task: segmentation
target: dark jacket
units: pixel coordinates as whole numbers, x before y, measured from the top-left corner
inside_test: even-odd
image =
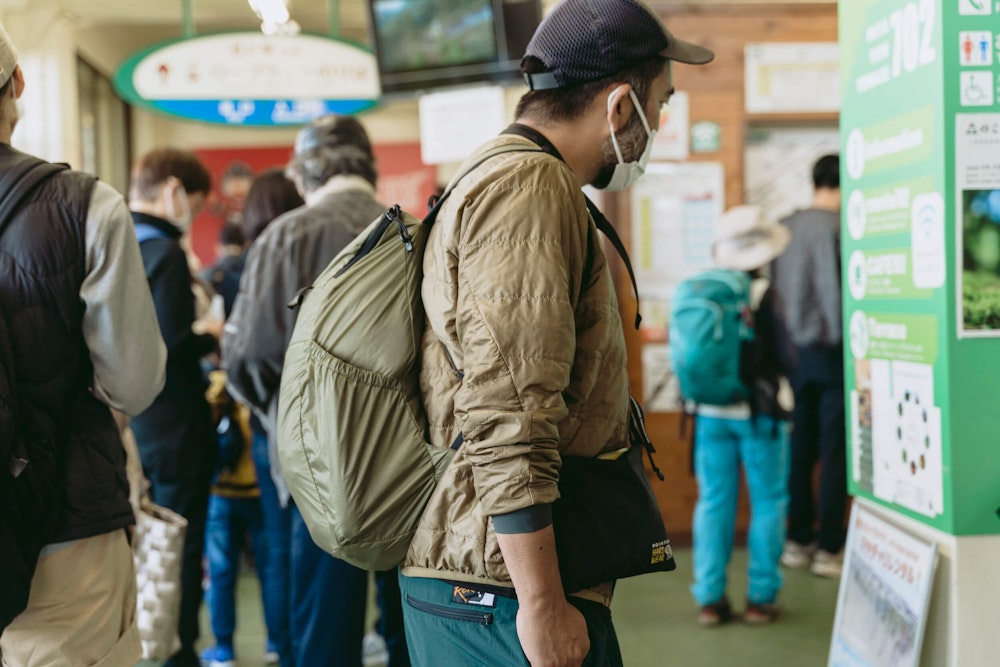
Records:
[[[227,318],[231,314],[235,300],[238,294],[241,277],[246,263],[246,252],[236,255],[226,255],[220,258],[210,267],[201,273],[202,278],[211,285],[215,292],[223,297],[224,305],[224,313]]]
[[[129,262],[138,259],[135,246],[121,197],[103,185],[102,195],[110,195],[124,219],[89,221],[102,228],[102,235],[88,228],[89,209],[98,189],[92,176],[66,170],[42,183],[19,208],[0,238],[0,311],[7,320],[16,364],[17,389],[27,410],[25,427],[33,437],[53,437],[64,446],[64,509],[51,543],[86,538],[132,524],[133,518],[125,469],[125,455],[116,424],[107,405],[97,397],[108,394],[94,382],[110,369],[119,370],[132,359],[152,356],[154,372],[139,379],[132,397],[121,397],[121,385],[111,388],[119,408],[137,410],[149,404],[142,387],[157,389],[162,381],[162,358],[158,341],[148,341],[134,350],[117,352],[127,341],[113,339],[113,332],[101,332],[107,321],[102,318],[130,308],[152,318],[146,291],[132,292],[141,298],[133,303],[116,301],[124,295],[113,287],[116,280],[127,279]],[[12,173],[32,157],[0,144],[0,174]],[[102,283],[96,293],[111,288],[113,301],[97,302],[86,291],[88,281]],[[123,245],[88,247],[91,239],[114,239]]]
[[[166,477],[168,482],[184,478],[203,478],[210,473],[215,461],[215,434],[204,393],[209,384],[200,364],[200,358],[216,349],[215,338],[209,334],[195,334],[191,329],[196,316],[191,274],[186,255],[179,242],[181,232],[167,221],[144,213],[132,212],[162,337],[167,348],[166,384],[151,407],[133,419],[131,423],[147,476],[154,480]]]
[[[749,401],[752,414],[768,415],[778,419],[790,419],[790,412],[779,402],[778,397],[782,379],[788,376],[794,366],[794,351],[786,329],[780,299],[773,286],[768,286],[754,312],[754,341],[744,344],[740,360],[740,376],[750,391]]]
[[[336,256],[348,244],[374,220],[385,212],[386,208],[375,200],[373,187],[358,176],[336,176],[322,189],[327,193],[318,200],[289,212],[272,222],[250,249],[238,296],[232,313],[226,323],[222,343],[223,368],[227,373],[230,392],[239,400],[252,407],[271,436],[272,453],[278,393],[285,352],[295,323],[296,312],[287,306],[299,290],[309,286]],[[280,474],[275,474],[282,497],[287,497]],[[272,470],[279,470],[276,456],[271,455]]]

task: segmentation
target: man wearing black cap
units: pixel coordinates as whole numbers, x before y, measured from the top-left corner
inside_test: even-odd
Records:
[[[285,352],[294,327],[296,312],[287,306],[300,290],[312,284],[335,256],[387,208],[374,200],[376,173],[371,145],[364,127],[351,116],[328,115],[315,120],[297,134],[293,158],[285,173],[296,185],[307,203],[274,220],[258,238],[249,251],[243,281],[222,339],[222,359],[232,395],[254,408],[269,434],[270,471],[282,503],[290,505],[290,646],[276,646],[283,667],[325,665],[361,666],[368,573],[326,554],[314,544],[282,478],[275,447],[278,392]],[[389,650],[389,667],[408,667],[409,661],[402,626],[398,586],[394,572],[376,574],[382,615],[381,629]]]
[[[621,664],[621,655],[609,611],[613,581],[582,591],[563,591],[555,549],[551,505],[556,499],[561,460],[566,456],[592,457],[628,446],[628,383],[625,342],[611,273],[581,187],[588,184],[611,190],[625,189],[643,173],[662,106],[673,93],[671,62],[708,63],[713,52],[674,38],[651,10],[634,0],[562,0],[541,23],[526,50],[521,69],[531,90],[519,101],[514,124],[470,157],[470,165],[491,148],[512,144],[522,149],[489,158],[458,183],[430,231],[424,262],[423,298],[428,326],[422,350],[421,386],[433,444],[448,447],[461,434],[464,441],[427,506],[400,574],[408,639],[414,664],[430,667],[461,664],[580,666]]]

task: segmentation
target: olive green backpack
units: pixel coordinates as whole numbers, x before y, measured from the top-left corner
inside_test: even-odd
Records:
[[[538,150],[519,145],[500,146],[482,155],[452,183],[422,221],[394,206],[375,221],[336,257],[313,284],[306,297],[296,299],[300,310],[285,359],[279,396],[277,448],[285,480],[315,543],[329,553],[362,569],[381,570],[396,566],[404,557],[430,495],[461,441],[449,449],[427,443],[427,427],[419,387],[419,355],[424,323],[421,289],[423,257],[428,235],[441,205],[459,180],[488,159],[505,152]]]

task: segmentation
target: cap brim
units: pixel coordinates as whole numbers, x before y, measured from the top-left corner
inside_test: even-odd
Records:
[[[687,64],[699,65],[711,62],[715,58],[715,53],[708,49],[683,40],[672,38],[668,47],[660,52],[660,55],[671,60]]]

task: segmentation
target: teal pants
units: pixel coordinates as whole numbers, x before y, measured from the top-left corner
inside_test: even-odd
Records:
[[[400,576],[406,637],[413,667],[530,667],[519,643],[515,624],[518,605],[517,599],[502,596],[484,597],[466,591],[455,592],[455,585],[435,579]],[[587,623],[591,647],[582,667],[622,667],[623,663],[609,608],[602,604],[570,597],[569,601],[582,613]],[[487,603],[473,605],[463,600]]]

